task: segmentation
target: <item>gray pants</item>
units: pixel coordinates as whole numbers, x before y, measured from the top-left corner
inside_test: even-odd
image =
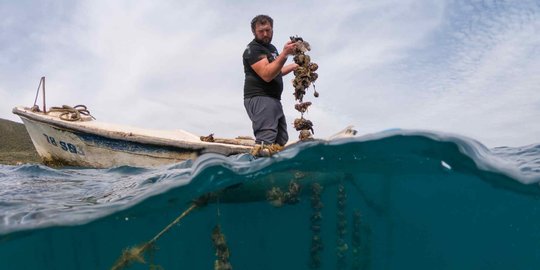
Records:
[[[254,134],[257,143],[271,144],[275,143],[284,146],[288,140],[287,125],[282,106],[280,100],[271,97],[263,96],[256,96],[254,97],[244,99],[244,105],[251,121]]]

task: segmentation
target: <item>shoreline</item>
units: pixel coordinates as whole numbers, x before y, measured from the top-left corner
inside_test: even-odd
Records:
[[[41,160],[37,154],[38,153],[33,153],[29,151],[25,151],[21,152],[6,152],[0,153],[0,165],[13,165],[34,164],[42,164]]]
[[[0,118],[0,164],[7,165],[37,164],[42,164],[41,159],[37,153],[24,125],[23,124]]]

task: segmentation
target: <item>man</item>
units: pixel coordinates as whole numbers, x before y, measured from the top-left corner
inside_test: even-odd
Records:
[[[254,40],[249,43],[243,54],[243,60],[245,76],[244,91],[244,105],[251,121],[253,130],[259,149],[261,144],[265,146],[278,145],[282,147],[288,142],[287,125],[281,102],[281,95],[283,91],[283,83],[282,76],[287,74],[294,70],[298,65],[293,63],[285,65],[288,55],[293,54],[295,45],[291,40],[284,45],[281,55],[271,43],[273,35],[273,19],[266,15],[257,15],[251,22],[251,28],[254,35]]]

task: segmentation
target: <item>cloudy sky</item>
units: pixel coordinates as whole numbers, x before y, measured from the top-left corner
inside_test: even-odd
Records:
[[[47,106],[85,104],[99,121],[156,129],[183,129],[199,135],[213,133],[220,138],[251,134],[251,124],[243,107],[243,70],[241,54],[251,40],[250,21],[257,14],[268,14],[274,18],[274,44],[280,51],[290,35],[300,35],[312,45],[311,59],[320,65],[316,87],[321,96],[315,100],[310,91],[305,99],[314,102],[306,117],[314,122],[315,136],[328,136],[351,124],[362,134],[397,128],[443,131],[469,136],[488,146],[521,146],[540,142],[540,0],[439,0],[379,0],[289,1],[98,1],[0,0],[0,118],[21,122],[10,111],[16,105],[32,106],[40,77],[46,76]],[[299,116],[294,109],[292,74],[284,78],[283,104],[288,122]],[[289,131],[292,138],[298,136],[290,124]]]

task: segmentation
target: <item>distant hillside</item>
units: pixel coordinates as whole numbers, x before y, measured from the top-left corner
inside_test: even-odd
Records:
[[[11,165],[19,163],[37,163],[41,162],[39,157],[23,124],[3,119],[0,118],[0,164],[9,164]]]

